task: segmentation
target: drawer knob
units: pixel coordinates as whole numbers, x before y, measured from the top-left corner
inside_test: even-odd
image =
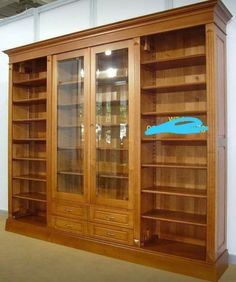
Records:
[[[70,209],[66,209],[63,211],[70,213],[73,211]]]
[[[114,236],[115,234],[111,232],[107,232],[107,235],[110,236]]]
[[[108,221],[113,220],[116,218],[112,216],[107,216],[106,218]]]

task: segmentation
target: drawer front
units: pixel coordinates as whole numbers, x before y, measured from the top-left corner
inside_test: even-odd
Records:
[[[114,228],[114,226],[108,226],[97,224],[90,223],[89,226],[89,234],[90,236],[95,238],[104,240],[109,241],[111,241],[123,244],[133,245],[133,230],[129,229],[121,228],[118,227]]]
[[[53,217],[53,227],[60,230],[64,231],[71,232],[81,235],[86,235],[87,227],[87,226],[86,222],[80,221],[82,222],[77,221],[69,220],[63,218],[57,217]]]
[[[104,209],[94,207],[90,207],[90,220],[95,222],[107,224],[117,225],[127,227],[132,227],[133,225],[133,220],[132,213],[126,212],[120,212],[112,211]]]
[[[78,219],[87,219],[87,207],[85,206],[74,206],[58,203],[54,203],[53,206],[53,213],[60,216]]]

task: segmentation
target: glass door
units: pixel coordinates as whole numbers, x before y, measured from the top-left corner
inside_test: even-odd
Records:
[[[131,200],[132,194],[130,188],[130,156],[129,152],[130,126],[130,104],[129,102],[131,89],[130,84],[130,52],[130,41],[116,43],[92,48],[91,57],[92,108],[91,112],[92,118],[91,141],[92,163],[92,192],[91,197],[93,202],[96,203],[122,207],[131,207]]]
[[[54,197],[71,200],[79,200],[84,201],[88,194],[84,187],[87,187],[87,161],[85,155],[87,148],[86,142],[87,130],[87,101],[88,85],[88,64],[87,60],[88,56],[85,50],[57,55],[54,59],[55,74],[54,81],[54,105],[57,105],[57,111],[53,115],[54,119],[52,124],[55,131],[53,135],[54,141],[53,143],[55,155],[54,169],[56,177],[54,187],[56,188],[54,192]]]

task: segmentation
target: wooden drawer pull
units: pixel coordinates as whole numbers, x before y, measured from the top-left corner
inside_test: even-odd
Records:
[[[65,227],[70,228],[72,228],[74,226],[70,224],[65,224]]]
[[[113,220],[116,218],[113,216],[107,216],[106,218],[108,221]]]
[[[71,209],[64,209],[65,212],[71,213],[73,210]]]
[[[115,236],[115,234],[111,232],[107,232],[107,235],[110,236]]]

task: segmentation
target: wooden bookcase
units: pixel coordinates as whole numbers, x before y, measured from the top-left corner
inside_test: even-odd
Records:
[[[225,64],[226,24],[232,16],[221,2],[213,0],[96,28],[5,51],[10,57],[9,110],[9,216],[6,223],[6,230],[102,254],[134,262],[209,280],[216,281],[227,267],[226,228],[226,139],[226,68]],[[201,120],[209,130],[194,134],[164,133],[148,136],[143,133],[148,128],[179,117],[194,117]]]

